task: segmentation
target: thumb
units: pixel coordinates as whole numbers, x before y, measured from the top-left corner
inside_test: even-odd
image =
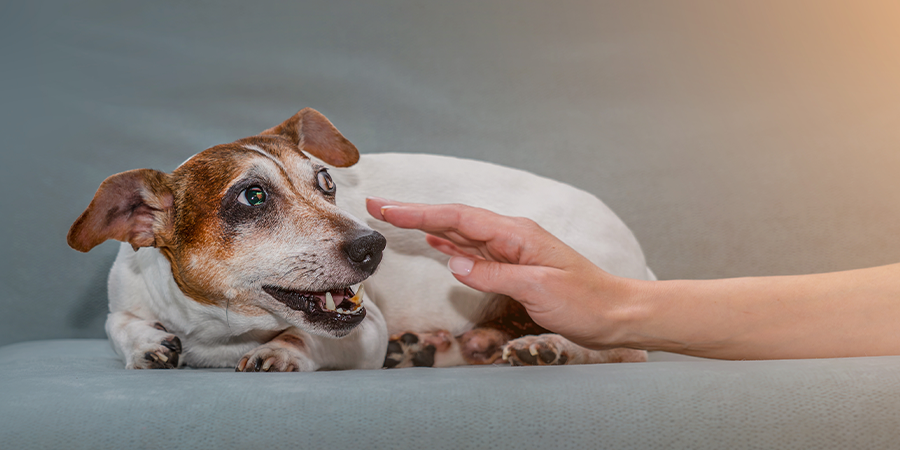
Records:
[[[476,260],[460,256],[453,256],[448,263],[448,268],[460,282],[476,290],[506,295],[520,301],[527,300],[528,292],[533,292],[540,280],[543,267],[512,264],[483,260]]]

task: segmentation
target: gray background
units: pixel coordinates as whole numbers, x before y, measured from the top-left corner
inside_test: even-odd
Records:
[[[900,151],[900,9],[895,2],[561,2],[519,1],[199,2],[0,2],[0,181],[0,344],[39,338],[101,336],[106,307],[105,278],[117,246],[110,242],[85,255],[67,248],[64,234],[107,175],[143,166],[169,171],[198,150],[259,132],[307,106],[320,110],[364,152],[427,152],[477,158],[520,168],[567,182],[600,196],[634,229],[657,276],[665,279],[808,273],[900,262],[900,239],[897,235]]]

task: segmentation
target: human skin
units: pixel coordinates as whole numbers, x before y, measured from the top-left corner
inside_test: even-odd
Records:
[[[594,349],[627,348],[667,351],[708,358],[731,359],[779,359],[900,355],[900,264],[824,274],[706,280],[645,281],[618,277],[605,272],[532,221],[499,215],[486,210],[462,205],[431,205],[403,203],[370,197],[366,209],[374,217],[398,227],[426,231],[428,244],[452,257],[449,266],[458,281],[477,290],[507,295],[520,302],[536,323],[583,346]]]

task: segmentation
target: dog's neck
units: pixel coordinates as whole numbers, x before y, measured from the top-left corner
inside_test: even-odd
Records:
[[[147,304],[156,315],[186,335],[197,335],[207,340],[219,342],[233,340],[256,339],[256,336],[246,336],[260,330],[278,331],[287,328],[288,324],[271,315],[257,316],[247,316],[234,308],[204,305],[190,298],[181,291],[173,276],[170,261],[156,248],[143,248],[135,252],[125,243],[121,251],[130,254],[126,260],[130,270],[146,284]]]

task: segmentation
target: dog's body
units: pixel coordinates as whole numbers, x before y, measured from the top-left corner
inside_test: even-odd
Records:
[[[108,238],[124,241],[110,275],[107,333],[128,368],[219,367],[235,366],[243,371],[340,369],[492,363],[502,358],[516,364],[553,364],[644,360],[645,353],[633,350],[590,351],[555,335],[525,336],[542,332],[513,301],[463,287],[446,272],[447,257],[428,246],[420,232],[393,228],[367,215],[364,198],[372,196],[427,203],[465,203],[509,215],[529,217],[610,273],[631,278],[653,279],[636,239],[619,218],[596,198],[573,187],[521,171],[475,161],[427,155],[385,154],[359,156],[355,149],[320,113],[307,109],[261,135],[210,149],[195,156],[171,174],[142,170],[116,175],[104,182],[90,206],[70,230],[69,243],[84,252]],[[303,154],[300,149],[338,168],[328,175],[322,163]]]

